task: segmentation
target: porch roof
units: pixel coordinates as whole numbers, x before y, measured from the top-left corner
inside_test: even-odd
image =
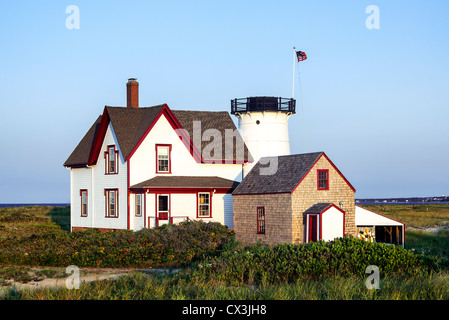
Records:
[[[307,214],[318,214],[324,211],[329,207],[332,206],[332,203],[319,203],[315,204],[309,208],[303,213]]]
[[[172,188],[221,188],[234,189],[239,183],[239,182],[215,176],[157,176],[153,178],[134,185],[129,188],[132,189]]]
[[[401,222],[395,220],[384,216],[356,205],[355,208],[355,224],[358,226],[405,226],[405,224]]]

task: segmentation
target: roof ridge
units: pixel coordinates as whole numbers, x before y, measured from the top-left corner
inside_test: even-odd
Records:
[[[119,108],[133,110],[149,109],[151,108],[160,107],[166,105],[165,103],[162,103],[160,104],[147,107],[139,106],[139,108],[132,108],[124,106],[115,106],[105,105],[105,107],[110,108]]]
[[[260,158],[266,158],[283,157],[294,157],[310,155],[315,155],[322,154],[325,152],[323,151],[319,151],[315,152],[303,153],[296,154],[280,155],[264,156]]]
[[[283,155],[271,156],[267,156],[261,158],[274,157],[288,157],[303,156],[307,155],[320,154],[325,153],[322,151],[318,151],[316,152],[312,152],[296,154]]]
[[[213,113],[230,113],[227,111],[218,111],[214,110],[210,111],[206,110],[185,110],[171,109],[172,112],[178,112],[176,111],[185,112],[196,112]]]

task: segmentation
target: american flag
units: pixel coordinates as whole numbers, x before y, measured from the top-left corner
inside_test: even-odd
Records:
[[[297,58],[298,62],[302,61],[307,59],[307,54],[306,56],[305,52],[300,51],[296,51]]]

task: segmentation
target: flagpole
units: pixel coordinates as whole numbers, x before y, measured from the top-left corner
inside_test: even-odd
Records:
[[[295,72],[296,56],[296,49],[297,48],[293,47],[293,73],[292,90],[292,100],[294,97],[294,88],[295,76]]]

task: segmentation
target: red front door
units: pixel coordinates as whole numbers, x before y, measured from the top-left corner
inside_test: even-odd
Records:
[[[318,239],[318,216],[316,215],[310,215],[309,218],[309,233],[308,231],[309,237],[308,242],[316,242]]]
[[[157,211],[158,220],[168,220],[169,218],[169,195],[158,195],[158,213]]]

